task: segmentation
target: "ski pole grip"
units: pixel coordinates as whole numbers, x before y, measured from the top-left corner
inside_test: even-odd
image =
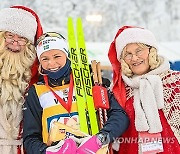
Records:
[[[95,84],[98,83],[97,69],[96,66],[96,60],[92,60],[91,63],[92,71],[93,75],[93,79]]]
[[[97,71],[99,84],[103,85],[102,84],[102,80],[101,69],[100,62],[98,62],[97,65]]]

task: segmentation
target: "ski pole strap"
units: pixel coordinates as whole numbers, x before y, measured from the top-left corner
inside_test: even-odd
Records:
[[[72,100],[73,90],[73,81],[72,72],[70,75],[70,84],[69,88],[68,99],[67,103],[58,95],[54,92],[54,91],[48,84],[48,76],[46,75],[43,76],[45,83],[45,84],[50,90],[60,103],[68,112],[69,113],[70,113],[72,104]]]

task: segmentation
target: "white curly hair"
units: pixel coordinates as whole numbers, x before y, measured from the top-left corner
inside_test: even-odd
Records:
[[[153,47],[150,47],[149,60],[150,71],[151,70],[152,70],[156,68],[160,65],[161,61],[161,60],[157,53],[157,49]],[[126,62],[123,60],[123,56],[122,56],[126,51],[126,45],[123,49],[120,59],[122,71],[124,75],[129,76],[127,77],[132,77],[134,74],[133,73]],[[146,48],[150,46],[142,43],[137,43],[137,45],[143,48]]]

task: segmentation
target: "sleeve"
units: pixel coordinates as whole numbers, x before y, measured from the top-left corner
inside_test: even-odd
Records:
[[[43,144],[42,133],[42,121],[41,123],[42,115],[42,110],[43,110],[41,106],[34,86],[32,86],[29,90],[25,99],[25,102],[23,112],[24,119],[23,120],[23,142],[25,150],[27,154],[45,154],[45,150],[47,147],[47,146],[44,142]]]
[[[118,137],[119,137],[125,132],[129,125],[129,118],[124,110],[117,101],[114,97],[114,95],[109,91],[108,90],[108,95],[109,99],[110,107],[107,112],[108,119],[105,124],[103,128],[101,129],[99,133],[105,134],[109,136],[110,140],[110,142],[112,142]]]

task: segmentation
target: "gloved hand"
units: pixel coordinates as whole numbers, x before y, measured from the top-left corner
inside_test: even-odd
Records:
[[[71,139],[67,139],[60,141],[57,145],[48,147],[46,150],[46,154],[75,154],[77,149],[77,147],[75,141],[74,141]]]
[[[91,154],[95,153],[94,154],[102,147],[102,143],[101,142],[96,135],[90,137],[89,138],[80,144],[80,145],[77,149],[76,154],[82,154],[93,153]]]

